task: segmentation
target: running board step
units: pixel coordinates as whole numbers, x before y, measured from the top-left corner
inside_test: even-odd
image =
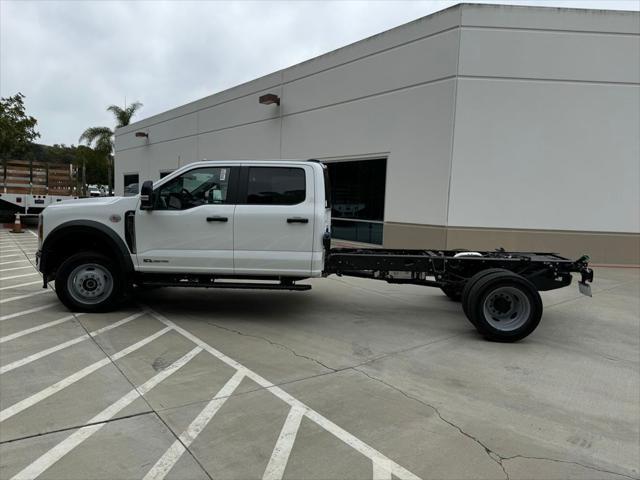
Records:
[[[213,282],[191,282],[187,281],[181,282],[170,282],[153,281],[149,282],[144,282],[142,286],[180,287],[218,288],[223,289],[243,289],[266,290],[306,291],[312,289],[311,285],[302,284],[264,283],[253,283],[249,282],[245,283],[237,282],[221,282],[217,281]]]

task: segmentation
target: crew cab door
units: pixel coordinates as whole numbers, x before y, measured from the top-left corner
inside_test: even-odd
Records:
[[[138,269],[145,272],[176,272],[233,274],[233,239],[235,196],[238,171],[238,167],[206,166],[189,170],[157,187],[153,192],[154,204],[152,210],[137,210],[135,216],[135,235]]]
[[[267,166],[251,165],[242,167],[239,190],[238,204],[235,211],[234,228],[235,274],[293,276],[309,276],[311,272],[314,220],[314,171],[310,166],[300,165]]]

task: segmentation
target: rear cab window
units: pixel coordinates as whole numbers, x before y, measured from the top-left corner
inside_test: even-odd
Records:
[[[305,169],[298,167],[252,167],[248,168],[248,175],[246,203],[254,205],[295,205],[304,202],[306,198],[306,180]]]

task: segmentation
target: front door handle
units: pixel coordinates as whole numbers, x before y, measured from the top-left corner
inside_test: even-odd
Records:
[[[228,218],[227,217],[217,216],[210,216],[212,217],[207,217],[206,220],[208,222],[227,222],[228,220]]]
[[[297,217],[293,217],[291,218],[287,218],[287,223],[298,223],[305,224],[309,222],[309,219],[307,218]]]

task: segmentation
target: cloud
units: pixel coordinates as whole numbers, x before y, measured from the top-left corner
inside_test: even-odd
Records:
[[[101,125],[112,126],[114,121],[106,111],[108,105],[140,100],[145,104],[138,118],[147,117],[297,63],[458,3],[452,0],[406,1],[277,1],[137,1],[4,1],[0,1],[0,96],[8,96],[20,91],[25,94],[28,112],[38,119],[42,143],[76,143],[84,128]],[[522,1],[512,0],[504,3],[509,3],[619,9],[639,9],[636,1],[585,0],[565,1],[558,0]]]

